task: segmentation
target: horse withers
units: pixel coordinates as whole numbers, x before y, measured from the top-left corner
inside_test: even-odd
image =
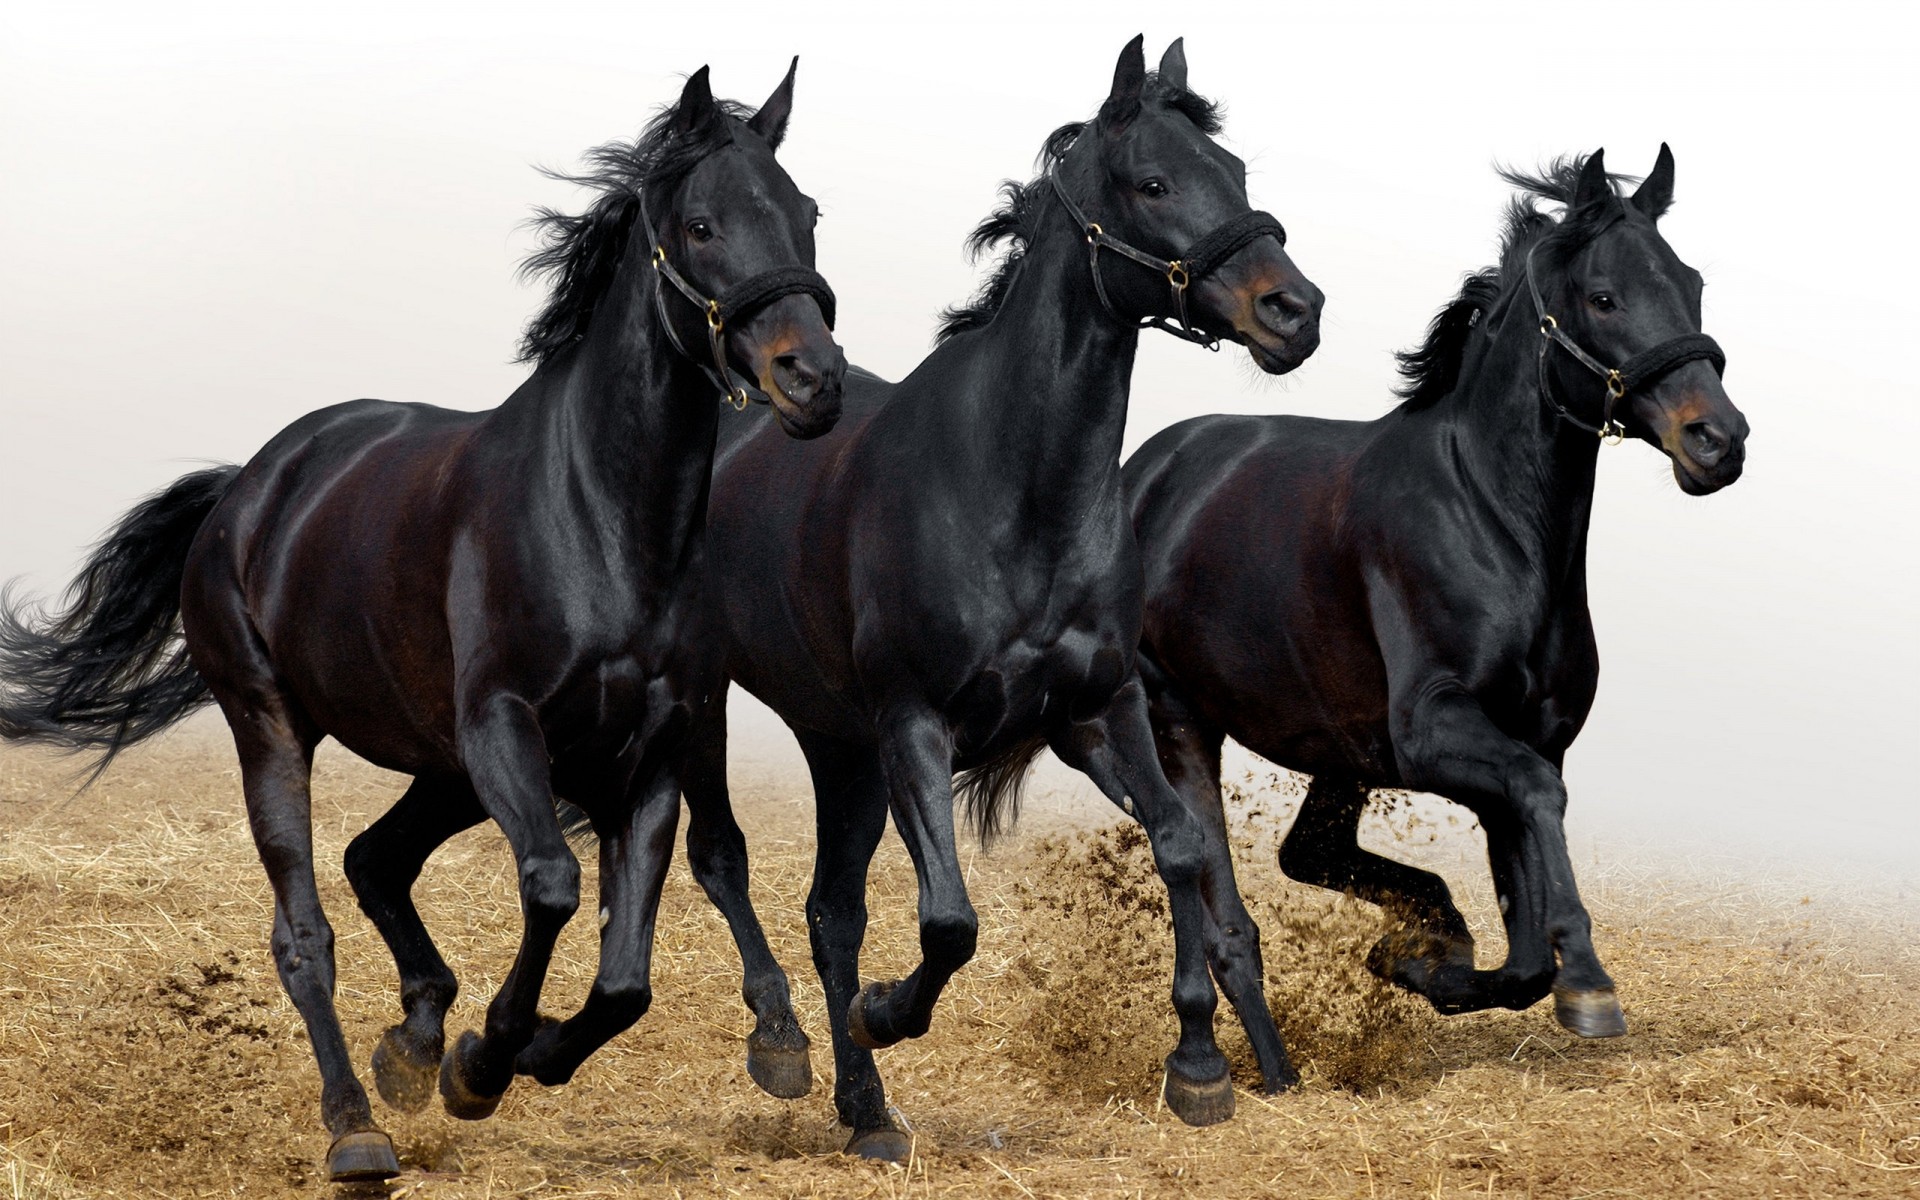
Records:
[[[1700,331],[1701,276],[1677,257],[1656,226],[1672,200],[1673,158],[1664,145],[1653,172],[1629,198],[1618,195],[1599,155],[1558,163],[1542,176],[1506,175],[1523,191],[1510,208],[1499,266],[1470,277],[1418,350],[1402,355],[1404,403],[1374,422],[1212,415],[1179,423],[1149,440],[1124,472],[1146,572],[1147,602],[1141,658],[1162,763],[1189,803],[1220,813],[1220,753],[1224,736],[1313,780],[1279,857],[1287,875],[1388,906],[1406,925],[1374,946],[1369,965],[1447,1012],[1532,1005],[1552,990],[1560,1023],[1586,1038],[1624,1033],[1624,1014],[1595,950],[1564,839],[1562,761],[1594,703],[1599,662],[1587,603],[1586,546],[1601,444],[1631,436],[1661,448],[1687,494],[1710,494],[1741,476],[1748,425],[1722,388],[1720,349]],[[1483,825],[1510,951],[1499,969],[1476,970],[1470,933],[1441,878],[1360,849],[1355,833],[1370,787],[1432,791],[1470,809]],[[1536,210],[1541,200],[1566,206],[1559,222]]]
[[[1007,203],[975,232],[976,249],[1008,241],[1011,247],[976,302],[950,315],[935,351],[898,384],[850,371],[845,419],[833,439],[800,445],[730,419],[715,462],[711,559],[734,679],[768,704],[794,729],[813,775],[819,840],[807,921],[832,1025],[836,1104],[854,1154],[903,1160],[909,1141],[892,1120],[872,1051],[928,1032],[939,994],[974,953],[978,926],[955,848],[955,783],[984,831],[1011,820],[1027,764],[1048,745],[1144,823],[1169,894],[1177,948],[1173,1000],[1182,1034],[1167,1062],[1165,1098],[1182,1120],[1205,1125],[1233,1112],[1228,1065],[1214,1041],[1210,960],[1251,1036],[1268,1087],[1296,1079],[1265,1001],[1256,930],[1233,885],[1226,844],[1184,808],[1156,765],[1144,694],[1134,671],[1142,604],[1140,565],[1120,483],[1119,457],[1135,354],[1143,323],[1198,342],[1236,341],[1269,373],[1290,371],[1317,346],[1321,295],[1290,260],[1278,221],[1249,207],[1243,164],[1210,137],[1220,129],[1215,107],[1188,88],[1184,48],[1176,41],[1150,77],[1137,38],[1120,55],[1109,94],[1093,121],[1066,126],[1047,141],[1040,178],[1006,187]],[[741,943],[746,1000],[761,1021],[791,1022],[788,988],[749,903],[746,847],[726,795],[724,700],[704,714],[687,777],[690,865]],[[914,858],[922,961],[902,979],[860,985],[867,870],[889,815]]]
[[[305,1021],[322,1077],[330,1179],[386,1179],[399,1170],[390,1139],[375,1124],[334,1007],[333,936],[315,886],[308,784],[314,746],[328,734],[367,760],[414,777],[402,799],[348,848],[346,875],[399,965],[404,1020],[383,1035],[372,1061],[380,1095],[399,1109],[418,1109],[438,1090],[455,1117],[488,1116],[517,1072],[554,1085],[647,1010],[653,915],[678,820],[681,762],[696,706],[724,685],[723,645],[706,603],[705,520],[719,399],[764,395],[788,435],[818,435],[837,420],[844,357],[830,334],[834,296],[813,269],[815,207],[774,159],[791,111],[793,71],[758,111],[713,99],[703,67],[638,139],[597,148],[580,182],[601,193],[583,215],[542,214],[547,244],[528,264],[556,281],[522,346],[535,371],[499,408],[482,414],[364,400],[318,411],[291,424],[246,465],[195,472],[133,511],[90,559],[65,610],[51,616],[8,606],[0,620],[0,735],[112,754],[217,699],[234,733],[251,827],[275,894],[272,949],[282,982]],[[525,925],[520,951],[484,1022],[444,1055],[443,1022],[457,985],[414,909],[409,890],[435,845],[491,817],[515,853]],[[600,969],[583,1008],[566,1022],[541,1022],[536,1008],[557,935],[578,906],[579,868],[555,813],[556,795],[578,807],[600,835],[602,923]]]

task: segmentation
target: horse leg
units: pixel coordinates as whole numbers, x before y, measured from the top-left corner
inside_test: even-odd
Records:
[[[1264,973],[1259,931],[1237,888],[1220,787],[1221,732],[1203,724],[1166,691],[1148,682],[1149,666],[1143,663],[1142,675],[1149,697],[1149,717],[1161,767],[1169,785],[1205,830],[1208,863],[1200,881],[1207,912],[1206,946],[1212,974],[1243,1024],[1262,1074],[1263,1090],[1272,1095],[1299,1081],[1265,1000]]]
[[[882,733],[880,760],[895,824],[913,860],[918,887],[918,915],[922,960],[904,980],[869,983],[848,1011],[853,1039],[872,1050],[926,1034],[939,996],[951,977],[973,956],[977,939],[977,917],[966,893],[954,836],[952,785],[952,738],[943,720],[931,712],[912,712],[888,722]]]
[[[514,1070],[550,1087],[565,1083],[594,1051],[638,1021],[651,1005],[650,967],[655,925],[662,885],[671,862],[679,815],[679,781],[672,771],[656,769],[618,807],[614,819],[595,822],[600,845],[601,939],[599,967],[589,995],[579,1012],[564,1021],[542,1020],[531,1042],[517,1056]]]
[[[1360,848],[1356,832],[1369,795],[1356,781],[1325,774],[1314,777],[1278,856],[1281,869],[1294,880],[1343,892],[1382,907],[1401,919],[1405,926],[1382,937],[1369,952],[1368,965],[1377,975],[1418,994],[1429,995],[1435,975],[1473,971],[1475,942],[1442,877]]]
[[[1600,964],[1591,941],[1591,920],[1579,897],[1563,828],[1567,794],[1559,772],[1537,753],[1501,732],[1472,698],[1460,693],[1435,693],[1414,706],[1394,736],[1403,774],[1410,785],[1459,800],[1479,814],[1486,830],[1509,941],[1508,961],[1495,972],[1439,973],[1427,995],[1442,1012],[1499,1006],[1522,1010],[1553,990],[1557,1020],[1582,1037],[1618,1036],[1626,1031],[1613,983]]]
[[[687,850],[693,876],[727,921],[742,958],[743,974],[742,995],[757,1021],[747,1040],[747,1064],[750,1077],[770,1095],[791,1100],[807,1095],[812,1085],[808,1040],[793,1010],[788,976],[773,955],[750,899],[747,845],[731,809],[725,769],[727,729],[724,689],[695,725],[682,782],[689,811]]]
[[[532,708],[515,696],[488,697],[474,712],[462,715],[457,736],[462,761],[481,807],[501,828],[516,858],[523,914],[523,937],[513,965],[487,1012],[483,1036],[467,1030],[442,1060],[439,1087],[446,1111],[457,1118],[475,1120],[491,1115],[513,1078],[515,1059],[536,1033],[539,996],[559,932],[579,907],[579,865],[565,841],[554,807],[545,741]]]
[[[322,1078],[321,1115],[334,1139],[327,1156],[328,1178],[334,1182],[380,1181],[399,1174],[391,1139],[373,1123],[368,1095],[353,1071],[345,1036],[333,1003],[335,987],[334,934],[322,908],[314,877],[310,793],[311,751],[318,738],[297,733],[286,700],[270,682],[233,696],[223,686],[216,689],[232,727],[241,767],[249,823],[260,858],[270,878],[275,900],[272,949],[282,986],[303,1018]]]
[[[813,958],[825,995],[835,1066],[834,1102],[840,1121],[854,1131],[844,1152],[860,1157],[904,1163],[910,1154],[911,1142],[893,1123],[871,1049],[855,1040],[848,1017],[859,994],[859,956],[868,918],[866,891],[868,868],[886,824],[888,789],[875,751],[796,731],[810,767],[816,798],[816,865],[806,908]]]
[[[1158,871],[1167,889],[1174,928],[1175,964],[1172,1000],[1182,1028],[1179,1043],[1167,1059],[1163,1093],[1168,1107],[1187,1124],[1206,1125],[1226,1120],[1233,1114],[1234,1100],[1229,1065],[1215,1043],[1212,1023],[1218,1000],[1211,980],[1205,940],[1207,913],[1201,882],[1210,864],[1217,864],[1221,851],[1209,850],[1205,826],[1172,789],[1158,765],[1143,687],[1136,674],[1125,683],[1104,712],[1089,720],[1074,722],[1052,745],[1063,761],[1087,774],[1109,799],[1134,813],[1148,834]],[[1271,1023],[1264,996],[1248,997],[1248,1006]]]
[[[399,970],[404,1020],[385,1031],[371,1059],[378,1092],[387,1104],[402,1111],[417,1112],[431,1100],[444,1050],[444,1016],[457,994],[457,979],[436,948],[413,902],[411,891],[427,858],[449,838],[486,819],[466,780],[457,776],[416,777],[396,804],[351,842],[345,854],[345,871],[361,908],[383,936]]]

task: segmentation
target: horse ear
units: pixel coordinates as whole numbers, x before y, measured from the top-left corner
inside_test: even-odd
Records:
[[[1100,119],[1110,132],[1122,129],[1133,120],[1140,110],[1145,80],[1144,35],[1137,35],[1122,51],[1117,62],[1111,93],[1100,109]]]
[[[1176,38],[1167,48],[1159,64],[1158,73],[1163,83],[1178,91],[1188,90],[1187,77],[1187,65],[1183,44],[1184,38]]]
[[[1578,209],[1615,197],[1604,163],[1604,149],[1594,151],[1586,161],[1578,178],[1570,209]]]
[[[674,128],[677,133],[691,133],[709,120],[717,112],[709,81],[709,67],[704,65],[687,79],[675,111]]]
[[[1635,207],[1648,217],[1656,220],[1666,213],[1672,203],[1674,178],[1674,158],[1668,145],[1663,142],[1653,169],[1631,198]]]
[[[772,148],[777,149],[784,138],[792,107],[794,79],[798,60],[797,54],[792,60],[788,71],[782,81],[768,99],[748,122],[748,127],[766,139]]]

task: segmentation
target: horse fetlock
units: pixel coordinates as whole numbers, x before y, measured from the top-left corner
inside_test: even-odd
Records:
[[[977,916],[970,910],[961,913],[929,918],[923,921],[920,928],[920,938],[923,956],[929,964],[945,970],[956,970],[972,958],[977,948],[978,930]]]
[[[521,894],[529,919],[542,919],[557,924],[563,924],[570,920],[579,907],[580,872],[578,862],[569,857],[533,860],[523,866],[520,877]]]

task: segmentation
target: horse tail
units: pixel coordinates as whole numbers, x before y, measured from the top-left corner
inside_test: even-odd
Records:
[[[961,803],[967,819],[983,843],[989,843],[1000,834],[1009,831],[1018,820],[1026,782],[1033,762],[1047,747],[1047,740],[1042,736],[1018,743],[980,765],[963,770],[954,779],[954,796]]]
[[[11,585],[0,589],[0,738],[46,744],[99,755],[87,780],[90,785],[122,749],[173,724],[212,699],[208,687],[190,663],[179,627],[180,597],[186,557],[200,527],[241,471],[238,466],[222,465],[188,474],[134,507],[92,553],[55,613],[41,603],[14,599]]]

